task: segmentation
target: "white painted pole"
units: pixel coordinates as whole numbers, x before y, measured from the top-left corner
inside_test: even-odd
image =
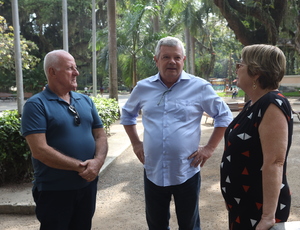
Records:
[[[63,26],[63,49],[68,52],[69,51],[68,38],[68,17],[67,4],[67,0],[62,0],[62,18],[63,24],[62,22]]]
[[[23,111],[24,97],[23,83],[22,66],[21,48],[20,45],[20,32],[19,19],[18,4],[18,0],[12,0],[12,12],[13,20],[14,34],[14,38],[15,66],[16,77],[17,95],[17,101],[18,113],[21,115]]]
[[[93,59],[92,63],[92,67],[93,83],[93,96],[96,96],[97,94],[97,78],[96,61],[96,21],[95,4],[95,0],[93,0],[92,3],[92,59]]]

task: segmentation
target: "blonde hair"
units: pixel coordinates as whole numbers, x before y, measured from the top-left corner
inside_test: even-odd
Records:
[[[286,69],[286,58],[284,54],[278,47],[270,45],[262,44],[257,44],[255,45],[251,45],[247,46],[242,49],[242,58],[243,62],[247,65],[248,69],[248,73],[250,76],[259,75],[258,81],[262,89],[277,89],[285,73]]]

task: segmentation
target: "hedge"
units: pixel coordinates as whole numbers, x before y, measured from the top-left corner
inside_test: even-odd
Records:
[[[31,162],[30,151],[25,139],[21,136],[20,131],[20,118],[16,109],[12,111],[4,111],[2,116],[0,118],[0,185],[5,183],[27,181],[32,177],[32,167]]]
[[[0,119],[0,186],[4,184],[11,183],[15,183],[28,182],[32,181],[33,175],[33,170],[31,162],[31,155],[30,150],[26,142],[25,138],[22,137],[20,132],[21,120],[17,110],[10,111],[4,111]],[[119,118],[119,109],[118,102],[113,99],[109,99],[96,97],[92,98],[98,111],[98,112],[102,119],[106,133],[109,135],[110,126]]]

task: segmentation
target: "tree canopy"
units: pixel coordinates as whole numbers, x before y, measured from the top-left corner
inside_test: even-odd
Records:
[[[13,27],[8,25],[4,17],[0,15],[0,71],[1,75],[0,80],[0,90],[4,91],[8,91],[10,87],[14,87],[16,85],[15,70],[14,47],[14,34]],[[22,36],[20,41],[22,61],[22,66],[25,71],[28,71],[34,68],[39,63],[40,59],[30,53],[38,49],[38,47],[31,41],[24,39]]]
[[[234,32],[238,40],[244,45],[248,45],[261,43],[268,44],[276,45],[279,38],[279,28],[283,20],[287,7],[287,0],[275,0],[271,1],[267,0],[257,1],[258,0],[249,1],[227,0],[214,0],[215,5],[219,8],[221,13],[227,21],[229,26]]]
[[[162,36],[176,36],[184,42],[187,52],[186,70],[198,76],[205,78],[234,78],[233,63],[239,59],[241,48],[246,45],[261,43],[277,45],[285,52],[288,62],[287,74],[299,74],[300,32],[299,1],[275,0],[216,0],[212,1],[208,0],[117,0],[116,5],[116,40],[117,64],[118,86],[130,88],[135,85],[137,81],[153,74],[157,71],[153,58],[155,45]],[[62,24],[62,0],[19,0],[20,29],[21,29],[23,59],[24,85],[34,91],[40,90],[40,86],[46,82],[42,68],[42,61],[45,54],[54,49],[61,49],[63,45]],[[91,47],[92,25],[92,10],[91,1],[83,0],[68,0],[69,52],[75,57],[80,73],[78,80],[79,89],[92,85],[92,51]],[[109,87],[109,36],[107,0],[97,0],[96,15],[97,37],[97,79],[100,86]],[[8,30],[12,24],[11,0],[1,0],[0,5],[0,15],[7,20],[2,26],[0,49],[0,83],[7,89],[14,84],[13,80],[8,83],[6,79],[14,79],[13,67],[12,38],[12,30]]]

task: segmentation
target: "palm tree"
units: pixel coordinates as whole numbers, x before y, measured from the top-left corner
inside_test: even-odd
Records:
[[[111,0],[107,1],[108,24],[109,31],[108,35],[109,47],[109,77],[110,81],[109,86],[109,96],[110,98],[114,98],[118,100],[118,90],[117,69],[117,42],[116,21],[116,0]]]
[[[118,30],[120,58],[122,65],[123,69],[126,69],[129,74],[130,72],[131,86],[134,87],[138,80],[138,75],[137,71],[138,67],[138,59],[143,58],[147,58],[149,64],[149,57],[153,58],[153,53],[151,53],[154,49],[152,49],[153,42],[160,38],[160,35],[152,32],[152,27],[150,17],[157,14],[157,8],[149,5],[145,5],[138,3],[137,4],[131,5],[127,13],[124,14],[121,20],[120,25]],[[123,72],[124,76],[126,74],[124,70]],[[126,24],[122,22],[130,22]],[[148,63],[144,63],[145,65]]]

